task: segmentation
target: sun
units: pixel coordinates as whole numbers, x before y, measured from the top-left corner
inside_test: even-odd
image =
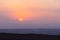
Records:
[[[19,21],[22,22],[23,20],[24,19],[20,18]]]

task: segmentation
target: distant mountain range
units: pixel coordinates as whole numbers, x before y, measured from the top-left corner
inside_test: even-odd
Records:
[[[31,34],[29,33],[36,34],[42,34],[55,35],[60,35],[60,29],[0,29],[0,33],[11,33],[24,34]]]

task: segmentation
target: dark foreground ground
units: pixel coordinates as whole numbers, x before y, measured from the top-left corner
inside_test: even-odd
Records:
[[[60,40],[60,35],[50,35],[38,34],[17,34],[5,33],[0,33],[0,40],[14,40],[12,39],[17,40]]]

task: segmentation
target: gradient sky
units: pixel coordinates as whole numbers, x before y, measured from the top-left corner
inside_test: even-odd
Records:
[[[9,28],[7,29],[11,28],[15,29],[16,28],[20,28],[18,29],[23,28],[60,28],[60,0],[0,0],[0,28],[7,28],[5,29]],[[20,18],[24,19],[22,20],[24,21],[20,22]]]

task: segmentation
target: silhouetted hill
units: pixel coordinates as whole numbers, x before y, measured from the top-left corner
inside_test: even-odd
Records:
[[[60,40],[60,35],[53,35],[41,34],[20,34],[8,33],[0,33],[0,40],[14,40],[12,39],[17,40]]]

